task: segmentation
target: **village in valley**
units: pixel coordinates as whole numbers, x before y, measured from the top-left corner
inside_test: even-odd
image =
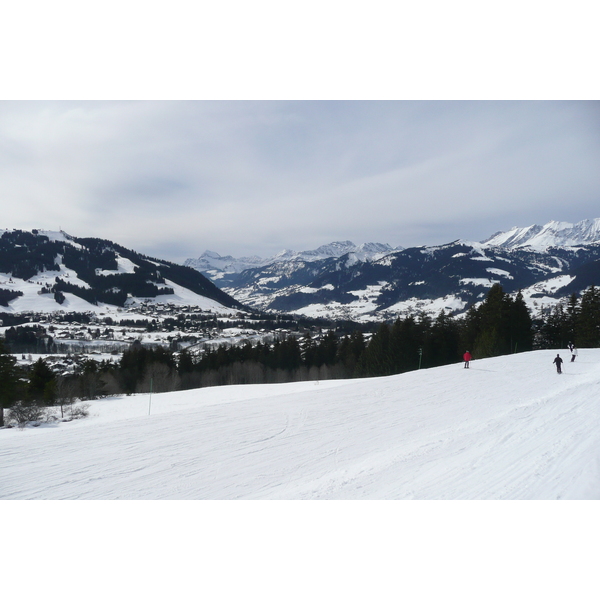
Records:
[[[197,360],[207,349],[214,350],[221,346],[228,347],[259,343],[270,344],[291,336],[301,340],[309,337],[314,342],[320,341],[334,324],[315,320],[299,319],[283,315],[270,315],[224,308],[220,312],[191,305],[160,304],[142,301],[123,308],[107,306],[105,312],[77,312],[55,311],[51,313],[28,312],[15,314],[0,312],[0,334],[9,344],[20,365],[27,366],[42,358],[58,376],[71,375],[85,361],[118,363],[124,351],[136,346],[167,349],[175,354],[184,349]]]

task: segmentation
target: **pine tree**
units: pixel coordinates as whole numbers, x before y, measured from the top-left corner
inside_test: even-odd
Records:
[[[134,393],[138,384],[143,378],[147,366],[148,358],[148,351],[139,344],[134,343],[131,348],[125,351],[122,356],[120,361],[119,376],[121,386],[127,395]]]
[[[187,349],[183,349],[179,354],[178,369],[179,374],[182,375],[190,373],[193,371],[194,365],[192,357]]]
[[[467,311],[465,317],[460,325],[460,356],[467,350],[474,351],[475,346],[475,342],[480,333],[481,327],[481,317],[475,306],[471,306]]]
[[[297,368],[301,365],[301,354],[299,344],[294,336],[290,336],[280,342],[276,342],[274,350],[274,359],[273,368],[288,370],[293,370]]]
[[[39,358],[34,364],[29,379],[30,379],[28,388],[31,398],[36,401],[44,401],[49,405],[53,404],[56,394],[52,383],[55,379],[55,375],[42,358]]]
[[[501,355],[510,352],[510,314],[512,301],[504,292],[501,284],[494,284],[478,310],[480,317],[480,330],[475,342],[473,350],[476,357],[481,358]]]
[[[576,336],[576,330],[580,312],[579,301],[577,294],[573,292],[568,301],[566,307],[566,317],[563,328],[563,335],[567,340],[569,342],[575,342]]]
[[[339,342],[336,360],[346,366],[352,363],[352,358],[351,343],[350,336],[344,336]]]
[[[18,370],[16,364],[16,358],[6,351],[2,340],[0,340],[0,427],[4,426],[4,408],[8,408],[17,400]]]
[[[306,367],[310,369],[311,367],[316,365],[317,357],[317,347],[308,331],[303,338],[303,348],[302,355],[303,361]]]
[[[427,366],[439,366],[455,362],[459,359],[460,355],[459,348],[459,336],[457,327],[452,318],[442,310],[430,328],[424,351]]]
[[[520,289],[515,299],[509,306],[510,348],[510,352],[524,351],[528,351],[532,350],[533,340],[532,319],[528,308],[523,299]]]
[[[562,349],[568,340],[564,340],[564,333],[566,317],[563,305],[559,302],[553,309],[551,313],[547,316],[542,325],[540,331],[540,344],[542,348],[556,349]]]
[[[575,344],[579,347],[593,347],[600,346],[600,293],[594,285],[586,290],[582,296],[579,315],[576,326],[576,340]]]
[[[390,328],[388,324],[384,322],[379,326],[378,330],[371,339],[365,351],[362,355],[358,366],[358,370],[361,375],[368,376],[379,376],[392,374],[394,367],[391,359],[390,344]]]
[[[345,376],[350,377],[354,375],[359,360],[365,348],[365,343],[363,334],[359,331],[354,331],[352,334],[345,336],[339,344],[337,354],[336,361],[342,364],[345,370]]]
[[[419,350],[423,345],[422,328],[411,314],[404,319],[397,319],[392,328],[390,336],[390,358],[393,373],[400,373],[413,370],[417,368],[419,363]]]
[[[330,366],[335,364],[338,346],[338,341],[334,332],[330,330],[326,334],[319,345],[317,353],[318,358],[317,362],[317,366],[320,366],[324,364]]]

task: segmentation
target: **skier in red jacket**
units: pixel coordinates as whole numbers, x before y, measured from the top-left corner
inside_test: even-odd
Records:
[[[465,368],[469,368],[469,362],[471,361],[472,357],[469,351],[468,350],[464,353],[463,358],[465,362],[464,367]]]

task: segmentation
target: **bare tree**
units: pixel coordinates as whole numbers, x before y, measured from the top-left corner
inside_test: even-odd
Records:
[[[68,406],[72,407],[77,397],[77,383],[73,377],[58,377],[56,386],[57,396],[57,403],[59,404],[61,413],[61,418],[64,418],[65,412],[65,407]]]
[[[46,407],[40,405],[35,403],[26,403],[22,401],[18,401],[9,409],[8,418],[9,423],[16,423],[18,427],[22,428],[29,423],[33,423],[41,421],[46,415],[47,411]]]

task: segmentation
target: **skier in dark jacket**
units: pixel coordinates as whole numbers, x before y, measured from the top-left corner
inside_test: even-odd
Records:
[[[464,353],[463,358],[465,362],[464,367],[465,368],[469,368],[469,363],[472,359],[472,357],[469,351],[468,350]]]
[[[561,374],[562,373],[561,366],[563,361],[560,357],[558,353],[555,359],[554,358],[553,364],[556,364],[557,372],[557,373]]]

